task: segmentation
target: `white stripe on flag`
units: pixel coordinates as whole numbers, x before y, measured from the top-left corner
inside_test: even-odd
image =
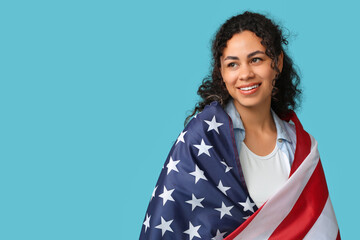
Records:
[[[261,210],[243,231],[239,235],[234,238],[234,240],[247,239],[261,240],[268,239],[278,226],[290,212],[313,173],[319,161],[319,153],[317,147],[318,145],[316,140],[309,134],[311,141],[311,150],[309,154],[298,168],[285,184],[276,194],[267,201]]]
[[[335,240],[337,236],[338,232],[338,227],[335,215],[332,204],[331,205],[330,197],[328,197],[327,201],[323,210],[321,214],[313,226],[305,237],[304,240]]]

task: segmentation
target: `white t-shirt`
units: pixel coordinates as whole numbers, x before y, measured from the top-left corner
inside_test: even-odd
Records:
[[[259,156],[254,153],[248,148],[243,141],[240,152],[240,160],[245,180],[250,196],[254,201],[258,208],[259,207],[264,204],[267,200],[281,188],[288,179],[290,172],[290,165],[289,160],[287,157],[276,145],[274,149],[269,155],[265,156]]]

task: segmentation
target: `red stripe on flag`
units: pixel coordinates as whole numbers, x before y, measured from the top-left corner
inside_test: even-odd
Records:
[[[296,128],[296,136],[297,140],[296,147],[294,155],[294,160],[291,168],[290,175],[290,176],[294,173],[304,160],[310,152],[311,150],[311,140],[309,135],[303,128],[300,122],[295,113],[291,114],[291,119],[294,123]]]
[[[336,240],[341,240],[340,234],[339,230],[337,236]]]
[[[304,189],[291,211],[287,216],[276,229],[272,234],[269,239],[281,239],[292,240],[303,239],[310,230],[322,212],[328,198],[328,191],[326,183],[325,178],[324,172],[320,161],[319,161],[313,173]]]

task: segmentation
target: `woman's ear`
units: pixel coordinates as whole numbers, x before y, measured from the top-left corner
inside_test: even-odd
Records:
[[[283,62],[284,54],[282,50],[278,57],[278,62],[277,66],[278,64],[277,68],[279,69],[279,73],[283,72],[282,71],[283,66]]]

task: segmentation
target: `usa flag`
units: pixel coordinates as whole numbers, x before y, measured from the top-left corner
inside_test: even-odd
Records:
[[[295,123],[297,134],[297,144],[294,160],[289,179],[283,188],[258,209],[249,195],[242,172],[234,137],[231,119],[217,102],[214,102],[194,117],[180,134],[170,151],[150,200],[141,231],[140,239],[190,239],[209,239],[213,240],[236,239],[340,239],[337,223],[329,197],[324,175],[318,154],[316,141],[302,129],[301,125],[294,113],[289,117]]]

